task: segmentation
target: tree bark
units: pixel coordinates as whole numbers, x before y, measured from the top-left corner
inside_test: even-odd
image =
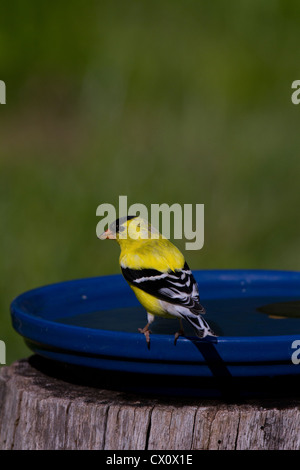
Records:
[[[50,449],[169,450],[240,449],[300,449],[300,400],[296,398],[286,400],[282,398],[272,399],[246,399],[229,402],[223,399],[187,398],[153,396],[103,389],[74,382],[47,373],[47,366],[44,371],[36,364],[41,364],[43,360],[33,356],[0,369],[0,449]]]

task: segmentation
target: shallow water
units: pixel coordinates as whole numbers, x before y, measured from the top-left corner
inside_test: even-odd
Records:
[[[249,298],[216,299],[201,301],[206,310],[205,318],[217,335],[224,336],[260,336],[300,334],[300,299],[291,297],[251,297]],[[125,308],[90,312],[56,320],[60,323],[95,329],[129,332],[137,332],[138,328],[144,327],[147,322],[147,315],[142,306]],[[156,334],[174,334],[179,328],[179,323],[177,319],[171,320],[157,317],[151,327],[151,331]],[[194,330],[188,323],[184,322],[185,335],[194,337]]]

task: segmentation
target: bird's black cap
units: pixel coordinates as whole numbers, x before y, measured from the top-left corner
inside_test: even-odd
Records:
[[[130,220],[138,216],[135,215],[133,216],[128,215],[130,216],[125,216],[118,219],[111,224],[109,228],[110,228],[110,230],[116,233],[119,233],[121,225],[126,221]]]

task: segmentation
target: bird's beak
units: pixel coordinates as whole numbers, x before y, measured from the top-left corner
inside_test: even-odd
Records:
[[[116,235],[109,229],[106,230],[106,231],[102,233],[99,237],[101,240],[108,239],[116,239]]]

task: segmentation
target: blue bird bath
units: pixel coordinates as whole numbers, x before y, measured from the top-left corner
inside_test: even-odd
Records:
[[[36,354],[81,371],[91,371],[94,377],[98,376],[100,385],[109,374],[122,379],[118,386],[123,389],[169,393],[198,394],[211,379],[225,384],[232,379],[274,378],[300,375],[300,327],[300,272],[256,270],[203,270],[193,272],[199,286],[201,301],[207,312],[205,318],[219,337],[196,338],[189,326],[185,325],[186,337],[180,337],[174,346],[174,334],[178,329],[178,320],[157,319],[153,324],[150,349],[146,345],[145,337],[136,330],[147,323],[146,313],[121,275],[104,276],[68,281],[42,287],[21,294],[11,304],[12,325],[18,333],[23,336],[27,344]]]

